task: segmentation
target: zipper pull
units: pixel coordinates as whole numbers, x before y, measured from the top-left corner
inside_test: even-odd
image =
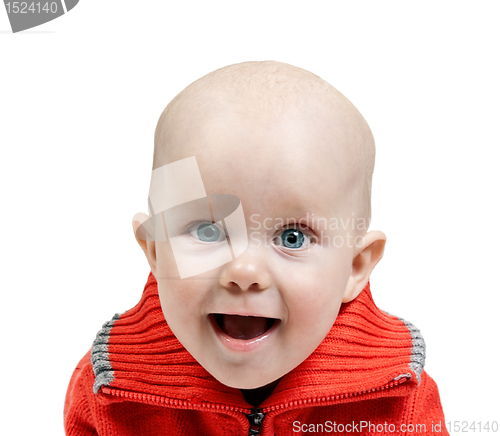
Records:
[[[250,426],[248,436],[258,436],[260,433],[261,426],[265,416],[265,414],[261,412],[261,409],[257,408],[253,408],[255,409],[252,409],[250,414],[246,415],[250,423]]]

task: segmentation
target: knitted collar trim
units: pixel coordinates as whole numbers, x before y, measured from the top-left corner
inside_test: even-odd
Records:
[[[301,364],[283,377],[271,395],[260,407],[310,399],[350,397],[380,390],[392,383],[418,384],[425,361],[425,343],[418,329],[408,322],[378,309],[373,300],[369,283],[355,300],[341,306],[338,317],[327,336],[314,352]],[[150,273],[140,302],[132,309],[120,315],[116,314],[98,333],[91,351],[91,359],[95,376],[94,390],[96,394],[104,387],[198,403],[209,398],[218,398],[221,403],[244,408],[248,406],[240,390],[225,386],[212,377],[188,352],[175,337],[165,321],[158,296],[156,278]]]

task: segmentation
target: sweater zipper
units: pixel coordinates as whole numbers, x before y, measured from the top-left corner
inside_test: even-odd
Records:
[[[250,426],[248,436],[259,436],[262,423],[264,419],[265,415],[260,408],[255,408],[253,409],[252,409],[250,414],[246,415],[248,420],[249,420]]]
[[[250,413],[247,413],[249,409],[210,404],[205,402],[203,406],[189,405],[188,401],[170,399],[165,397],[154,395],[145,394],[110,388],[106,386],[101,387],[101,392],[105,394],[129,399],[166,404],[174,407],[172,408],[197,410],[210,409],[223,410],[227,413],[236,417],[242,413],[244,413],[250,424],[248,436],[259,436],[264,418],[268,412],[278,409],[282,411],[288,410],[299,407],[303,408],[309,405],[328,405],[342,399],[348,398],[383,390],[395,387],[407,381],[408,377],[402,377],[377,388],[329,397],[316,398],[303,400],[277,406],[273,406],[262,409],[258,408],[250,409]]]
[[[187,401],[168,399],[170,398],[159,396],[132,392],[120,389],[116,389],[104,386],[100,388],[103,394],[133,400],[145,402],[151,402],[169,405],[174,408],[181,408],[197,410],[215,409],[219,411],[223,410],[227,413],[236,417],[237,418],[241,417],[241,412],[245,415],[250,424],[248,436],[259,436],[263,420],[265,415],[260,408],[246,409],[206,403],[202,406],[196,405],[189,405]]]
[[[197,410],[210,410],[222,411],[236,418],[242,424],[246,423],[244,416],[250,416],[255,409],[242,408],[238,407],[233,407],[220,404],[205,403],[197,404],[193,404],[186,400],[173,399],[157,395],[134,392],[121,389],[111,388],[107,386],[102,386],[100,390],[103,394],[123,398],[130,400],[139,401],[145,403],[155,403],[169,406],[174,409]]]
[[[401,377],[401,378],[390,382],[377,388],[340,395],[303,400],[299,402],[295,402],[282,405],[278,407],[273,406],[264,408],[265,409],[253,408],[250,414],[246,415],[250,423],[250,427],[248,436],[259,436],[263,421],[267,413],[274,410],[279,409],[280,412],[292,409],[298,406],[302,408],[311,405],[327,405],[334,404],[337,400],[348,398],[392,388],[402,384],[408,380],[408,377]]]

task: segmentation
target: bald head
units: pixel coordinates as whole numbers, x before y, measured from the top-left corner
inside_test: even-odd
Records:
[[[213,137],[224,136],[224,126],[240,119],[256,127],[253,131],[264,129],[270,133],[286,119],[294,122],[287,122],[287,134],[292,138],[308,136],[319,140],[295,144],[296,152],[302,155],[312,155],[320,161],[328,159],[329,165],[324,166],[324,171],[333,171],[342,175],[338,182],[346,192],[350,191],[350,198],[357,215],[370,219],[371,182],[374,164],[375,150],[373,137],[369,127],[363,117],[350,101],[324,80],[308,71],[287,64],[271,61],[259,62],[247,62],[228,66],[215,71],[192,83],[172,100],[161,115],[155,133],[154,169],[185,157],[213,152],[212,147],[207,146],[203,149],[184,139],[194,131]],[[280,162],[280,155],[290,152],[289,142],[277,139],[271,144],[263,142],[261,150],[258,141],[252,150],[242,150],[237,140],[233,142],[229,150],[226,145],[224,152],[236,154],[252,152],[247,157],[247,162],[251,162],[253,153],[269,157],[258,162],[261,166],[272,160],[274,165]]]

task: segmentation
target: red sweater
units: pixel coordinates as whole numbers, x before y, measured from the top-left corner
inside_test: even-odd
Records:
[[[351,303],[344,304],[330,332],[317,349],[299,366],[283,377],[270,396],[255,410],[245,401],[240,390],[225,386],[212,377],[183,347],[166,324],[160,305],[155,277],[150,274],[140,302],[132,309],[106,323],[98,334],[91,351],[84,356],[74,372],[68,388],[64,412],[66,434],[73,436],[202,435],[267,436],[344,433],[373,434],[413,433],[418,434],[447,434],[443,413],[436,384],[423,370],[425,358],[425,344],[418,330],[413,325],[378,309],[372,299],[369,286]]]

